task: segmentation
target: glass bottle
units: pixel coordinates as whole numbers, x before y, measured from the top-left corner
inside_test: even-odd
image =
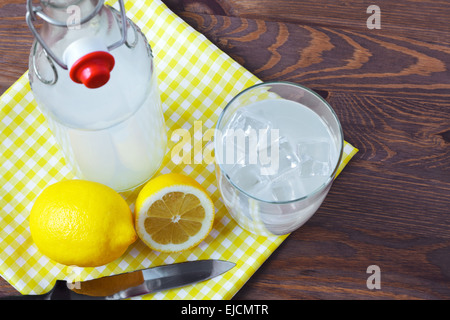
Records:
[[[41,0],[39,7],[32,6],[31,0],[27,0],[28,9],[26,20],[36,39],[32,45],[29,63],[29,80],[33,94],[68,162],[77,178],[100,182],[120,192],[133,189],[147,181],[159,168],[166,152],[167,136],[150,45],[138,27],[130,20],[126,18],[123,0],[119,0],[120,12],[104,4],[104,0]],[[42,28],[37,32],[34,23],[38,17],[44,20]]]

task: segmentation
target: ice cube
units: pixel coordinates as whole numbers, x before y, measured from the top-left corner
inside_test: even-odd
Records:
[[[331,164],[331,147],[330,143],[326,140],[310,140],[299,142],[297,146],[297,155],[300,160],[301,172],[301,177],[320,176],[327,176],[331,174],[332,167]]]
[[[270,145],[265,149],[260,145],[261,149],[259,151],[259,158],[263,159],[270,154],[269,165],[261,166],[261,174],[264,175],[271,176],[271,180],[276,179],[276,177],[281,175],[288,171],[295,169],[299,167],[300,160],[297,155],[288,139],[285,136],[281,136],[277,139],[270,139]],[[277,131],[272,130],[272,135]]]
[[[301,171],[299,166],[294,168],[286,169],[281,173],[275,176],[270,182],[268,187],[271,190],[272,196],[276,201],[289,201],[297,199],[302,197],[306,195],[307,191],[304,185],[301,180]]]
[[[228,173],[230,178],[240,189],[249,194],[255,196],[261,188],[262,189],[266,185],[268,181],[265,177],[261,176],[259,170],[259,166],[255,165],[246,165],[248,166],[236,167],[236,166]]]
[[[306,194],[306,190],[300,179],[301,168],[300,165],[300,160],[297,155],[293,146],[287,137],[281,135],[278,140],[270,146],[270,153],[277,155],[272,159],[277,162],[269,167],[262,167],[261,170],[267,177],[270,180],[266,188],[270,191],[270,196],[266,197],[272,201],[288,201],[300,198]]]
[[[252,129],[257,132],[260,130],[270,130],[273,126],[271,122],[265,118],[264,118],[262,114],[255,110],[251,108],[246,108],[244,107],[237,110],[227,125],[227,129],[232,129],[236,130],[241,128],[247,136],[252,134]]]
[[[228,123],[223,132],[219,133],[223,136],[220,139],[222,144],[219,148],[219,160],[223,163],[244,166],[250,164],[257,164],[258,136],[264,136],[272,129],[272,123],[264,118],[257,112],[247,108],[242,108],[237,110]]]

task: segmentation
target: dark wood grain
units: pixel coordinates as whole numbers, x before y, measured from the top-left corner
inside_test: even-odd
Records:
[[[172,10],[246,68],[263,80],[286,80],[299,83],[321,91],[336,111],[343,126],[345,138],[360,150],[335,182],[325,202],[308,223],[290,235],[234,297],[241,299],[450,299],[450,23],[450,3],[446,1],[403,0],[399,1],[377,1],[382,13],[380,30],[368,30],[366,25],[368,1],[290,0],[164,0]],[[7,89],[27,68],[29,49],[32,39],[24,21],[25,6],[22,0],[0,1],[0,93]],[[381,270],[381,290],[369,290],[366,285],[368,265],[378,265]],[[16,290],[0,278],[0,296],[11,294]]]
[[[380,7],[382,15],[382,28],[379,33],[385,30],[392,34],[401,35],[414,39],[425,40],[431,43],[441,44],[450,42],[448,35],[450,28],[448,21],[450,14],[450,7],[448,1],[443,0],[439,1],[409,0],[396,1],[384,0],[374,2],[370,1],[352,0],[343,1],[325,0],[318,1],[312,0],[279,0],[275,1],[269,0],[224,0],[220,1],[200,0],[165,0],[166,4],[174,11],[181,14],[186,12],[219,16],[226,16],[296,24],[302,25],[327,27],[358,31],[367,31],[366,21],[369,16],[366,12],[368,6],[376,4]]]
[[[263,80],[283,80],[296,82],[317,88],[370,93],[379,93],[405,96],[426,95],[440,96],[445,99],[449,98],[450,90],[450,72],[447,65],[450,60],[450,50],[448,45],[434,44],[419,40],[415,40],[385,32],[356,31],[347,29],[322,27],[221,16],[184,12],[181,16],[239,62]]]
[[[0,81],[0,94],[2,93],[18,79],[28,68],[28,58],[33,38],[25,22],[25,16],[26,10],[25,5],[26,1],[16,0],[0,0],[0,68],[1,72]]]

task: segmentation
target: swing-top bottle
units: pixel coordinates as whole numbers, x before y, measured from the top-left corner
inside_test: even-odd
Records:
[[[103,0],[41,0],[40,5],[36,7],[28,0],[27,22],[36,39],[31,49],[29,65],[29,80],[34,97],[61,149],[68,164],[77,178],[100,182],[118,191],[130,190],[147,181],[160,167],[166,151],[167,136],[150,45],[138,27],[130,20],[126,18],[123,0],[119,0],[120,10],[104,5]],[[39,18],[43,20],[43,26],[38,32],[34,25]]]

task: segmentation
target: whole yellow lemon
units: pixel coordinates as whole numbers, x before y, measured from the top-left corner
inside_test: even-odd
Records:
[[[121,256],[132,243],[138,238],[135,231],[132,213],[125,200],[114,190],[102,184],[94,182],[81,180],[65,180],[48,186],[37,198],[30,212],[29,221],[31,235],[39,250],[51,259],[62,264],[83,267],[94,267],[103,265],[113,261]]]

